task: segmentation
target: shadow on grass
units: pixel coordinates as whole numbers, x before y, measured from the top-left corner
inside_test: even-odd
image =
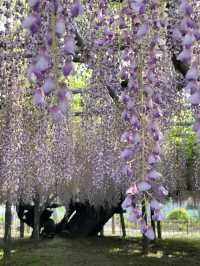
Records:
[[[122,239],[115,237],[104,237],[102,238],[67,239],[56,238],[52,240],[42,240],[36,244],[31,240],[27,239],[13,241],[13,245],[12,266],[126,266],[130,265],[141,266],[164,266],[168,265],[187,266],[200,265],[200,239],[174,239],[162,240],[150,245],[149,255],[145,256],[141,256],[141,239]],[[0,247],[2,248],[2,243],[0,243]]]

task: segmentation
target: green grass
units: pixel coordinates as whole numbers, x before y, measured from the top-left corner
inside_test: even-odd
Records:
[[[57,238],[52,240],[42,240],[36,246],[32,241],[27,239],[23,240],[17,240],[13,242],[12,266],[128,266],[132,265],[139,266],[164,266],[168,265],[173,266],[177,265],[180,266],[191,266],[200,265],[200,239],[175,239],[177,240],[168,239],[161,241],[154,245],[151,245],[151,249],[149,255],[145,256],[141,256],[140,239],[131,239],[123,240],[118,238],[104,237],[106,238],[70,239],[61,239]],[[1,259],[0,265],[2,265],[2,261]]]

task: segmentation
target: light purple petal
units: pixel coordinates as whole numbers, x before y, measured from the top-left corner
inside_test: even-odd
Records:
[[[195,64],[193,64],[191,68],[189,70],[186,75],[186,79],[189,81],[197,81],[198,79],[198,72],[197,65]]]
[[[25,29],[29,29],[32,33],[36,33],[38,30],[40,26],[41,22],[41,17],[38,15],[32,15],[28,16],[22,23],[22,25]]]
[[[44,102],[43,94],[42,93],[41,89],[37,89],[34,94],[34,100],[36,105],[38,106],[43,104]]]
[[[132,177],[133,174],[132,169],[130,165],[127,165],[123,167],[122,171],[123,175],[127,176],[128,177]]]
[[[128,221],[132,222],[137,223],[138,220],[136,214],[133,212],[132,212],[128,214],[127,217]]]
[[[64,50],[66,54],[70,55],[74,55],[75,53],[75,46],[74,39],[71,37],[67,37],[65,40],[64,46]]]
[[[121,141],[126,142],[130,144],[133,143],[134,138],[132,133],[131,132],[127,132],[127,131],[123,133],[121,137]]]
[[[199,143],[200,140],[200,127],[196,132],[196,138]]]
[[[34,82],[36,79],[37,78],[35,74],[35,67],[36,66],[32,65],[28,68],[27,72],[27,76],[30,81]]]
[[[134,128],[139,130],[140,128],[140,122],[138,118],[134,115],[133,115],[131,119],[131,124]]]
[[[198,91],[196,91],[196,92],[192,94],[189,98],[189,100],[191,103],[191,104],[195,106],[200,104],[200,92]]]
[[[128,113],[125,109],[122,113],[122,119],[127,122],[129,122],[131,118],[131,115],[129,111]]]
[[[133,100],[129,100],[127,103],[127,108],[128,110],[132,110],[135,106],[135,101]]]
[[[56,33],[60,35],[63,35],[65,32],[66,28],[65,27],[65,23],[64,18],[60,17],[62,18],[59,18],[56,24]]]
[[[50,64],[49,59],[44,55],[40,55],[39,57],[38,55],[37,61],[35,65],[35,69],[38,71],[45,71],[49,68]]]
[[[160,161],[160,156],[156,155],[152,153],[153,154],[150,154],[148,158],[148,163],[151,164],[149,165],[154,164]]]
[[[55,84],[54,83],[53,79],[52,78],[48,78],[47,80],[46,78],[44,85],[43,86],[43,90],[46,95],[48,95],[53,89]]]
[[[160,193],[164,196],[167,196],[168,194],[168,192],[164,186],[160,185],[158,189]]]
[[[182,34],[179,29],[175,28],[173,31],[173,38],[177,41],[183,40],[182,39]]]
[[[76,17],[82,14],[83,13],[83,9],[81,4],[80,1],[76,0],[72,5],[71,9],[71,13],[72,17]]]
[[[151,199],[150,204],[151,208],[157,210],[158,210],[162,208],[162,204],[155,199]]]
[[[164,216],[162,212],[159,210],[154,210],[154,215],[153,213],[152,219],[155,221],[163,221],[164,220]]]
[[[28,3],[29,1],[29,6],[32,8],[38,5],[40,1],[41,0],[29,0]]]
[[[155,239],[155,235],[152,227],[151,226],[147,226],[146,231],[145,229],[144,234],[148,239],[153,240]]]
[[[186,61],[186,62],[191,61],[192,57],[192,53],[190,49],[185,49],[178,55],[177,59],[183,62]]]
[[[68,75],[70,75],[71,71],[72,73],[73,68],[73,64],[71,62],[67,62],[69,63],[66,63],[63,69],[63,73],[66,78]]]
[[[188,49],[190,49],[192,45],[195,40],[195,38],[193,34],[193,33],[190,32],[186,34],[183,39],[183,45]]]
[[[58,107],[64,115],[65,113],[66,115],[68,108],[67,109],[68,106],[66,101],[59,101]]]
[[[133,150],[129,148],[124,149],[121,153],[121,158],[127,161],[130,161],[132,159],[133,155]]]
[[[138,188],[136,184],[134,183],[126,192],[127,195],[133,195],[138,194],[139,190],[138,192]]]
[[[181,3],[179,10],[180,8],[180,13],[181,11],[184,15],[189,16],[192,14],[193,10],[192,6],[189,4],[187,0],[182,0]]]
[[[147,174],[147,178],[151,180],[156,180],[160,179],[161,175],[158,171],[154,170],[152,170]]]
[[[144,38],[147,33],[148,33],[149,29],[149,28],[148,24],[145,24],[145,23],[141,25],[138,30],[137,35],[137,36],[139,39]]]
[[[134,143],[135,145],[139,145],[141,141],[141,137],[139,133],[135,133],[134,137],[133,138]]]
[[[26,18],[25,19],[22,24],[24,28],[30,29],[32,25],[36,22],[36,17],[33,15],[31,15]]]
[[[151,185],[148,183],[144,181],[137,183],[138,190],[142,192],[145,191],[149,191],[147,190],[151,189]]]
[[[161,151],[160,145],[159,142],[156,142],[154,145],[153,152],[155,155],[159,155]]]
[[[121,206],[122,206],[123,209],[126,209],[132,206],[132,200],[131,196],[126,196],[126,197]]]

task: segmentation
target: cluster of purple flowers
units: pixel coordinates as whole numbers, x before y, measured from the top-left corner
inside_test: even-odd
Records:
[[[129,78],[128,89],[122,95],[121,100],[125,106],[122,116],[127,125],[127,131],[124,132],[121,139],[128,144],[121,153],[121,157],[126,163],[124,170],[124,174],[134,177],[135,173],[132,169],[134,154],[138,154],[140,158],[140,176],[136,177],[131,187],[126,191],[127,197],[121,206],[127,210],[129,220],[139,224],[142,232],[148,239],[154,239],[154,233],[152,227],[147,224],[144,213],[140,210],[141,202],[144,201],[147,208],[147,202],[153,213],[152,218],[156,221],[162,220],[163,216],[161,212],[162,205],[161,201],[168,193],[161,183],[161,175],[157,170],[157,165],[160,160],[160,142],[162,138],[162,134],[159,128],[159,121],[162,116],[161,106],[162,102],[159,76],[156,71],[157,67],[158,48],[160,40],[160,32],[165,27],[165,23],[160,18],[160,11],[162,8],[157,0],[148,3],[145,1],[129,1],[129,7],[123,8],[122,13],[132,20],[132,27],[129,33],[129,38],[133,41],[132,49],[129,53],[127,64],[122,70],[123,77]],[[130,63],[130,68],[126,66]]]
[[[58,0],[52,1],[29,0],[30,13],[27,18],[23,22],[23,27],[29,30],[32,37],[36,39],[38,44],[38,51],[36,56],[33,54],[32,62],[27,72],[28,78],[35,88],[34,89],[34,100],[37,107],[42,107],[47,108],[54,118],[58,119],[65,115],[67,108],[67,104],[70,98],[69,92],[66,87],[65,83],[60,83],[59,80],[61,76],[67,77],[73,73],[73,60],[75,53],[75,35],[71,26],[71,29],[66,21],[69,20],[71,25],[73,24],[73,20],[82,13],[82,6],[78,0],[74,0],[73,4],[69,8],[69,4]],[[38,42],[38,38],[43,41]],[[60,70],[63,63],[62,72]],[[57,96],[57,101],[55,100],[55,96]],[[56,101],[56,104],[51,104]]]
[[[193,107],[199,106],[200,102],[200,91],[198,81],[199,77],[197,61],[193,61],[193,47],[195,42],[200,40],[200,33],[198,27],[193,18],[193,9],[191,4],[186,0],[181,0],[179,7],[179,14],[181,18],[180,22],[174,29],[173,36],[175,41],[179,44],[181,44],[182,50],[177,57],[177,59],[184,63],[190,64],[190,68],[186,74],[186,92],[190,94],[189,100]],[[200,116],[198,112],[194,115],[196,120],[193,128],[196,134],[197,140],[200,140]]]

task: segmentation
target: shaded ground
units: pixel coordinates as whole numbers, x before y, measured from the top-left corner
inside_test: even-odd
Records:
[[[91,238],[79,240],[77,239],[63,239],[43,240],[36,245],[30,240],[16,240],[13,244],[13,251],[12,266],[127,266],[131,265],[140,266],[164,266],[168,265],[173,266],[177,265],[180,266],[191,266],[200,265],[200,239],[181,240],[179,239],[174,240],[168,239],[161,242],[151,247],[151,251],[149,255],[144,257],[140,255],[140,239],[124,240],[117,238],[106,237],[104,238]]]

